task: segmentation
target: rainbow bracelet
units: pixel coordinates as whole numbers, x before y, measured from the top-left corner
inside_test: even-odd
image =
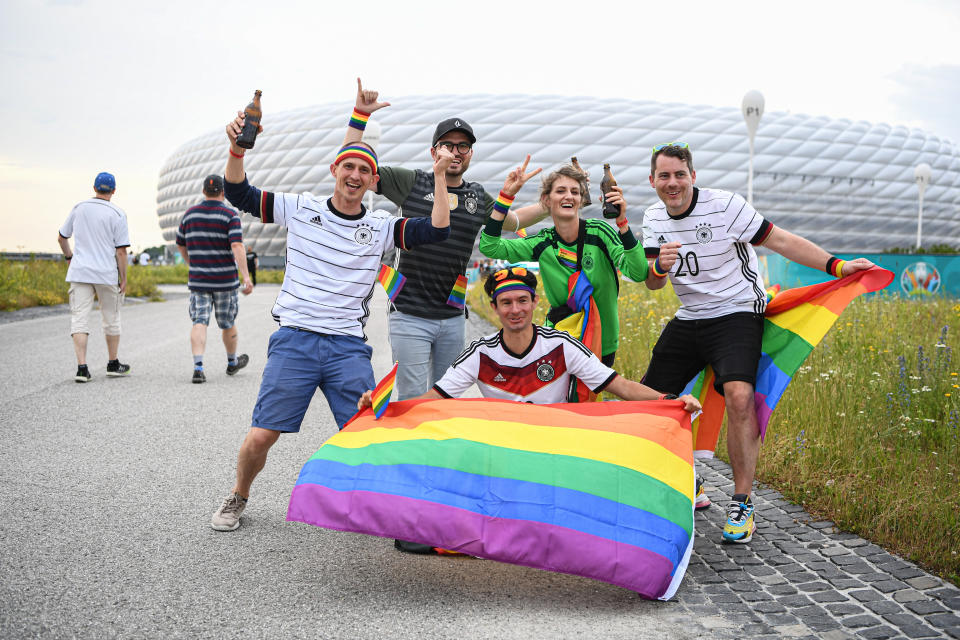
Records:
[[[369,119],[370,115],[355,108],[349,120],[349,126],[358,130],[363,131],[365,128]]]
[[[494,210],[506,216],[511,206],[514,201],[514,197],[510,196],[501,190],[493,206]]]
[[[663,270],[660,264],[658,256],[655,260],[651,268],[654,275],[659,278],[663,278],[668,275],[668,271]]]

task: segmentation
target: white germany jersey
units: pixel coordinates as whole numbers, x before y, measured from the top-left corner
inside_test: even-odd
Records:
[[[504,399],[541,404],[566,402],[571,375],[575,376],[595,392],[601,392],[617,375],[614,370],[606,366],[581,343],[565,332],[534,325],[534,337],[528,348],[521,355],[509,351],[502,342],[502,331],[475,341],[458,357],[433,388],[447,398],[460,396],[475,382],[484,397]]]
[[[383,253],[394,248],[394,226],[399,219],[382,210],[368,212],[365,208],[357,215],[344,215],[332,208],[329,198],[320,200],[308,193],[296,194],[262,192],[263,206],[272,198],[272,220],[263,210],[261,220],[287,226],[286,273],[273,310],[274,318],[283,326],[296,326],[321,333],[350,335],[365,338],[363,328],[369,313],[368,304],[376,284]]]
[[[738,312],[763,313],[766,305],[765,287],[760,273],[756,254],[751,244],[761,244],[773,227],[738,194],[720,190],[695,188],[693,203],[688,211],[677,217],[671,217],[661,201],[645,210],[643,221],[643,245],[647,256],[651,258],[658,254],[660,245],[669,242],[682,242],[679,257],[668,275],[681,302],[675,317],[683,320],[713,318]]]

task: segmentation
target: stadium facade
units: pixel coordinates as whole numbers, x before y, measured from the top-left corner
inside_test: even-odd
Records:
[[[652,146],[669,141],[685,141],[692,147],[698,185],[747,192],[748,140],[740,109],[710,106],[586,97],[532,96],[532,95],[436,95],[391,99],[392,106],[376,113],[370,121],[379,124],[379,140],[373,141],[383,165],[430,169],[429,152],[427,152],[436,122],[455,115],[470,122],[479,138],[466,176],[496,194],[507,172],[531,153],[531,165],[548,171],[576,156],[593,177],[594,201],[604,162],[609,162],[630,206],[629,216],[635,230],[639,230],[643,209],[657,200],[647,178]],[[755,141],[754,206],[775,224],[811,239],[832,252],[878,252],[893,247],[913,247],[916,239],[918,195],[913,169],[921,162],[927,162],[934,173],[923,206],[923,245],[944,243],[960,247],[960,150],[955,143],[919,129],[772,111],[763,115]],[[278,113],[265,112],[264,131],[245,164],[252,183],[272,191],[301,192],[327,196],[334,188],[329,168],[344,133],[353,104],[344,101]],[[199,182],[206,173],[222,172],[228,150],[223,127],[183,144],[162,166],[158,185],[158,219],[165,241],[173,243],[179,220],[186,209],[199,201]],[[244,213],[244,240],[264,257],[285,253],[284,230],[273,225],[264,225]],[[537,185],[528,184],[516,199],[526,205],[537,197]],[[395,211],[394,205],[377,195],[372,202],[376,207]],[[600,217],[596,203],[584,210],[587,217]],[[378,126],[367,129],[376,139]]]

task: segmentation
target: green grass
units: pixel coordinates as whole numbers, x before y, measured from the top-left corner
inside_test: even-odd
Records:
[[[47,306],[67,303],[69,286],[65,280],[68,264],[64,261],[35,260],[27,261],[10,261],[0,259],[0,311],[9,311],[32,306]],[[127,271],[128,282],[126,295],[130,297],[143,297],[154,301],[163,299],[157,284],[187,284],[188,267],[182,264],[165,266],[128,266]],[[257,275],[259,284],[268,283],[279,284],[282,280],[284,271],[261,271]]]
[[[849,307],[800,369],[772,416],[757,468],[757,480],[775,488],[815,517],[828,519],[960,585],[960,438],[960,371],[958,330],[960,326],[960,304],[944,297],[914,301],[887,296],[859,297]],[[664,324],[673,316],[678,302],[669,286],[652,293],[642,285],[622,283],[620,309],[621,337],[616,369],[633,380],[643,376],[653,346]],[[467,292],[472,311],[499,325],[480,286]],[[543,295],[534,320],[541,323],[546,307]],[[716,455],[727,460],[725,439],[721,438]]]

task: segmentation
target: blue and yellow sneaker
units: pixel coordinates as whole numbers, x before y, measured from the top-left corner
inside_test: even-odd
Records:
[[[727,521],[724,527],[723,536],[723,542],[740,543],[746,543],[750,541],[755,530],[754,517],[754,506],[747,494],[735,494],[727,507]]]
[[[703,486],[704,482],[702,477],[698,472],[695,477],[696,485],[694,506],[695,510],[701,510],[709,508],[712,504],[710,499],[704,491]]]

